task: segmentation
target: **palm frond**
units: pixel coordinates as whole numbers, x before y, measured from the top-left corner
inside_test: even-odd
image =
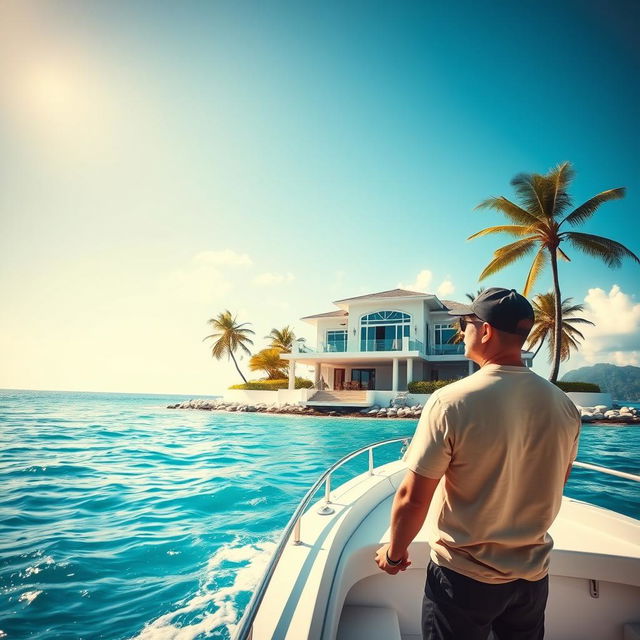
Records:
[[[293,343],[296,339],[295,335],[291,327],[287,325],[281,330],[274,328],[271,331],[265,338],[270,339],[270,348],[275,348],[279,349],[283,352],[291,352]]]
[[[539,339],[543,336],[548,339],[547,345],[549,352],[549,360],[552,361],[555,347],[555,296],[553,292],[536,295],[532,301],[535,314],[535,322],[528,339],[528,344],[534,346],[542,341]],[[579,348],[578,339],[584,339],[584,335],[573,324],[594,324],[590,321],[584,318],[569,317],[573,314],[583,310],[583,304],[572,304],[572,298],[565,298],[561,304],[561,315],[562,319],[561,332],[561,344],[560,355],[562,362],[570,357],[571,350]]]
[[[545,340],[548,334],[549,330],[548,326],[539,324],[534,326],[527,339],[527,350],[531,350],[539,344]]]
[[[535,246],[535,238],[526,238],[500,248],[494,252],[494,258],[479,276],[480,281],[505,267],[534,250]]]
[[[549,199],[545,204],[545,209],[551,213],[551,217],[557,217],[571,205],[571,199],[567,190],[576,173],[569,162],[564,162],[550,170],[545,177],[549,181],[551,188],[547,196]]]
[[[575,313],[584,311],[584,305],[580,303],[573,305],[569,304],[571,298],[567,298],[562,301],[562,308],[563,314],[567,314],[567,315]]]
[[[474,301],[476,297],[480,295],[485,289],[485,287],[479,287],[475,295],[471,293],[466,293],[465,296],[472,302]]]
[[[233,357],[235,351],[240,350],[248,355],[252,355],[247,345],[253,345],[253,341],[248,337],[256,332],[249,328],[249,323],[238,324],[236,319],[229,310],[225,310],[207,321],[215,331],[204,338],[204,340],[213,339],[211,350],[212,357],[220,360],[226,355],[228,359]]]
[[[567,325],[578,324],[588,324],[595,327],[595,323],[587,319],[583,318],[567,318],[563,320],[563,322],[569,324]]]
[[[566,232],[561,234],[575,247],[587,254],[600,259],[611,268],[617,268],[621,266],[623,257],[628,257],[640,264],[640,258],[622,244],[610,239],[595,235],[575,232]]]
[[[540,223],[540,219],[528,211],[502,196],[498,197],[492,197],[485,200],[476,206],[475,209],[493,209],[502,213],[508,218],[514,222],[529,226],[534,226]]]
[[[534,258],[532,265],[528,274],[522,294],[523,296],[528,297],[533,286],[547,263],[548,255],[546,247],[541,247]]]
[[[469,236],[466,240],[471,240],[476,238],[494,233],[502,233],[500,232],[508,233],[514,236],[523,236],[532,233],[533,229],[531,227],[522,225],[500,225],[486,228]]]
[[[562,221],[574,226],[584,222],[595,213],[598,208],[604,203],[610,201],[623,198],[625,195],[626,189],[623,187],[604,191],[591,198],[577,208]]]
[[[263,370],[266,374],[268,379],[275,379],[285,377],[288,367],[288,363],[280,358],[281,350],[274,348],[268,348],[260,351],[251,357],[248,365],[251,371]]]
[[[566,321],[563,324],[563,330],[568,336],[572,337],[577,336],[581,339],[584,339],[584,334],[576,328],[572,326]]]
[[[568,262],[572,261],[570,259],[563,250],[559,247],[556,250],[556,255],[562,259],[567,262]]]
[[[544,206],[545,187],[544,183],[540,180],[541,176],[537,174],[519,173],[511,180],[511,184],[514,188],[520,200],[528,212],[539,220],[542,220],[548,217],[545,211]]]

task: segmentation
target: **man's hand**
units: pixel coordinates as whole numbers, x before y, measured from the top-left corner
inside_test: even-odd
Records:
[[[408,551],[406,551],[401,558],[395,558],[389,554],[389,557],[394,561],[399,559],[402,561],[397,565],[391,565],[387,560],[387,555],[390,545],[386,544],[376,551],[375,561],[380,569],[391,575],[396,575],[399,571],[404,571],[412,564],[408,559]]]

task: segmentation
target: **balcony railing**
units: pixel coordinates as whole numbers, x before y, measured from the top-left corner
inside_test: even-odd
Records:
[[[393,351],[415,351],[424,352],[424,347],[422,342],[404,337],[406,338],[393,339],[371,340],[360,340],[358,351],[362,352]]]
[[[424,349],[424,344],[418,340],[410,340],[406,337],[405,340],[370,340],[354,342],[355,348],[347,348],[347,342],[341,342],[330,344],[321,344],[317,347],[304,344],[294,344],[293,353],[373,353],[383,351],[418,351],[421,355],[438,356],[460,356],[464,354],[464,344],[440,344],[432,345],[428,350]]]
[[[434,345],[426,351],[424,345],[421,341],[405,339],[383,340],[353,341],[350,349],[346,342],[327,344],[322,343],[317,347],[298,343],[294,343],[293,353],[307,353],[311,354],[326,353],[361,353],[407,351],[417,351],[423,355],[464,355],[464,344],[450,344]]]
[[[294,343],[294,353],[334,353],[338,352],[353,353],[386,352],[397,351],[417,351],[424,354],[424,346],[421,341],[413,340],[407,338],[380,340],[371,340],[363,341],[354,339],[350,349],[346,342],[341,342],[329,344],[321,344],[316,348],[303,344]]]
[[[464,343],[459,343],[457,344],[446,344],[434,345],[430,350],[430,355],[459,355],[464,354]]]

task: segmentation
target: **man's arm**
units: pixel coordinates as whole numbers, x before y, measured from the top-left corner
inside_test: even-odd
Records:
[[[572,470],[573,462],[570,462],[566,472],[564,481],[564,485],[565,487],[567,483],[571,472]]]
[[[404,570],[411,564],[408,559],[408,547],[420,530],[426,517],[431,501],[439,480],[422,476],[412,471],[408,470],[395,495],[391,512],[391,530],[390,543],[386,544],[377,551],[376,561],[380,569],[392,575]],[[387,556],[394,561],[400,560],[399,565],[390,565],[387,560]]]

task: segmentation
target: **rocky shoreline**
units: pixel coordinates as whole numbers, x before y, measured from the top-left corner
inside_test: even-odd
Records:
[[[359,410],[351,408],[337,408],[305,407],[287,404],[282,406],[270,405],[263,403],[253,405],[234,402],[220,402],[198,399],[167,405],[167,409],[192,409],[210,411],[239,412],[253,412],[275,414],[318,416],[323,417],[409,418],[419,418],[422,412],[422,404],[404,408],[387,408],[376,405]]]
[[[615,409],[611,409],[602,404],[594,407],[578,407],[581,414],[581,419],[583,423],[602,423],[625,424],[640,424],[640,413],[638,409],[625,406]]]
[[[423,406],[418,404],[408,407],[394,408],[388,408],[377,405],[359,410],[355,410],[351,408],[335,408],[307,407],[287,404],[283,406],[269,405],[265,403],[254,404],[246,404],[235,402],[211,401],[202,399],[192,400],[168,405],[167,409],[183,409],[228,412],[251,412],[281,415],[300,415],[324,417],[383,418],[399,418],[414,419],[419,418],[422,412]],[[610,409],[602,404],[594,407],[579,407],[582,423],[590,423],[615,425],[640,424],[640,413],[637,409],[624,406],[619,409]]]

